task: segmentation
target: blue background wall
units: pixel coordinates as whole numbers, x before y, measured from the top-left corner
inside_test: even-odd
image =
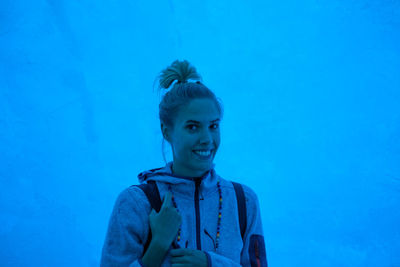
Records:
[[[0,256],[3,266],[98,266],[109,217],[117,194],[129,185],[137,183],[137,174],[142,171],[163,166],[158,110],[159,98],[152,85],[157,73],[176,59],[188,59],[197,69],[205,82],[224,102],[225,116],[221,126],[221,146],[215,160],[217,172],[224,178],[242,182],[252,187],[260,197],[269,266],[289,267],[298,266],[380,266],[387,267],[400,266],[400,141],[400,1],[339,0],[277,1],[125,1],[21,1],[2,0],[0,4],[0,205]]]

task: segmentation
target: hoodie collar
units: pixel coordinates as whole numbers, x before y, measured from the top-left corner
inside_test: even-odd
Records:
[[[188,183],[198,180],[198,179],[203,180],[216,175],[214,168],[216,163],[212,163],[210,170],[206,172],[203,176],[199,177],[191,177],[179,176],[172,173],[172,167],[173,161],[167,163],[164,167],[144,171],[138,174],[138,179],[140,183],[144,183],[145,181],[149,181],[151,180],[165,182],[173,184]]]

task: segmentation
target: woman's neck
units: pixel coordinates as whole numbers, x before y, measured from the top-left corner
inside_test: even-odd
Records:
[[[181,170],[176,170],[176,168],[174,168],[174,164],[172,162],[171,168],[172,174],[175,176],[184,177],[182,178],[196,179],[201,178],[209,171],[206,171],[188,174],[187,172],[179,171]]]

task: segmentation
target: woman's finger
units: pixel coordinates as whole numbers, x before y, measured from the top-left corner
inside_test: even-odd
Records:
[[[149,217],[151,217],[155,215],[156,213],[157,212],[153,209],[152,209],[149,215]]]
[[[186,255],[189,255],[189,249],[184,249],[180,248],[182,249],[174,249],[170,250],[170,255],[173,257],[178,257]]]
[[[172,196],[171,192],[168,191],[164,196],[163,203],[161,208],[165,207],[172,206]]]

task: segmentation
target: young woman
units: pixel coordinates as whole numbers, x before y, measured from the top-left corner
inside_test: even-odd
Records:
[[[147,266],[205,266],[249,266],[266,267],[267,263],[259,205],[256,194],[247,186],[241,185],[244,194],[240,195],[240,190],[229,181],[222,178],[215,172],[213,160],[220,146],[220,131],[219,127],[223,114],[222,105],[213,93],[202,83],[194,67],[186,61],[175,61],[159,75],[160,88],[171,89],[164,96],[159,106],[159,115],[163,137],[171,145],[173,153],[173,161],[168,163],[163,167],[142,172],[138,176],[141,186],[132,186],[121,192],[116,201],[111,217],[102,253],[101,266]],[[153,203],[142,187],[156,184],[152,196],[156,199],[158,189],[161,208],[157,213],[152,207]]]

